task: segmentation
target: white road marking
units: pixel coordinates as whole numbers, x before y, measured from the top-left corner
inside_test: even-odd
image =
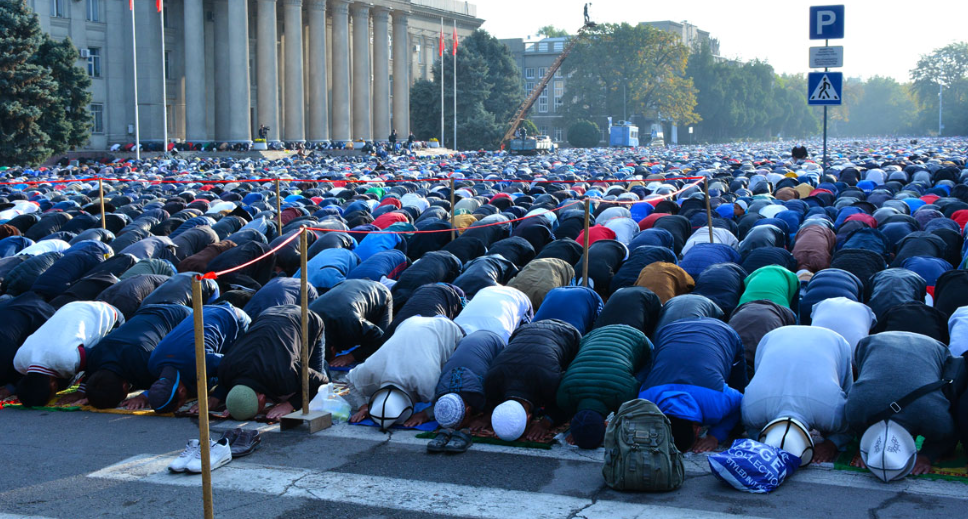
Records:
[[[13,514],[4,513],[0,512],[0,519],[52,519],[47,517],[41,516],[32,516]]]
[[[834,469],[831,462],[798,470],[789,480],[803,483],[836,486],[872,490],[887,490],[929,496],[968,500],[965,484],[957,481],[939,481],[909,478],[888,484],[884,484],[866,472],[840,471]],[[471,448],[475,451],[516,456],[524,456],[574,461],[601,463],[604,457],[604,449],[584,450],[556,443],[549,450],[512,447],[487,444],[476,444]],[[377,428],[339,424],[311,436],[311,438],[330,437],[377,442],[387,442],[387,433],[380,432]],[[702,476],[710,473],[706,454],[690,454],[684,456],[685,473],[689,476]],[[420,431],[404,430],[394,430],[389,440],[391,444],[425,447],[428,439],[415,438]],[[279,433],[278,426],[254,423],[250,427],[258,427],[262,433]],[[222,422],[226,428],[238,427],[240,422]],[[291,434],[307,434],[304,432],[294,432]]]
[[[531,518],[537,517],[553,519],[577,516],[585,519],[626,518],[738,519],[744,516],[645,504],[599,501],[569,496],[376,476],[259,465],[245,462],[234,462],[212,472],[213,489],[371,506],[375,503],[382,507],[411,512],[444,514],[488,519]],[[87,477],[120,481],[191,487],[200,487],[201,477],[167,472],[170,455],[155,456],[143,455],[134,457],[93,473]]]

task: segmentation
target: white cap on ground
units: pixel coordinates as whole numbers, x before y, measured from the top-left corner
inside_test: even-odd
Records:
[[[860,443],[860,453],[864,462],[872,473],[882,481],[887,482],[901,479],[910,473],[914,466],[917,454],[917,448],[914,440],[910,433],[900,425],[890,420],[883,420],[869,427],[862,436]]]
[[[814,442],[809,432],[809,428],[798,420],[788,417],[781,417],[767,424],[759,434],[759,441],[763,443],[783,450],[800,458],[802,466],[810,463],[814,453]]]

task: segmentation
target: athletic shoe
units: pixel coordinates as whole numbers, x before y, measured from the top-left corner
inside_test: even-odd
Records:
[[[227,440],[223,438],[216,442],[211,442],[210,453],[210,460],[211,470],[214,470],[226,464],[232,460],[231,448]],[[201,449],[198,449],[192,459],[188,463],[186,468],[189,472],[198,474],[202,472]]]
[[[185,471],[188,464],[196,456],[200,449],[200,445],[199,440],[193,439],[188,442],[185,448],[179,456],[173,461],[171,463],[168,468],[172,473],[181,473]]]

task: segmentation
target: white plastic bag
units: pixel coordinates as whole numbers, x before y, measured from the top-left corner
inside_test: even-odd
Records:
[[[326,412],[330,413],[332,417],[332,423],[336,424],[348,421],[351,411],[351,406],[347,401],[334,391],[333,383],[329,383],[320,387],[317,394],[310,402],[309,407],[310,411]]]

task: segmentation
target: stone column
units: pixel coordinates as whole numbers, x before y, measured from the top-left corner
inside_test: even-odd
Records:
[[[257,97],[258,119],[256,126],[264,124],[270,128],[266,141],[278,141],[280,133],[278,83],[277,42],[278,38],[277,29],[277,21],[276,0],[259,0],[258,7],[257,60],[257,80],[258,84]]]
[[[228,69],[229,127],[227,133],[229,141],[251,141],[249,51],[248,24],[248,0],[233,0],[228,3],[228,22],[230,29],[228,33],[229,54]]]
[[[193,142],[205,141],[206,136],[206,125],[205,50],[205,42],[203,0],[184,0],[184,48],[186,115],[186,140]]]
[[[346,142],[351,139],[350,130],[350,71],[348,14],[349,10],[349,0],[331,0],[332,20],[332,115],[332,139]]]
[[[409,100],[410,86],[409,82],[410,60],[408,25],[408,12],[394,11],[393,16],[393,101],[393,118],[392,125],[397,131],[400,138],[405,140],[409,133]]]
[[[230,125],[230,101],[228,93],[229,83],[229,40],[228,0],[215,0],[214,4],[215,12],[215,21],[214,26],[215,40],[214,44],[215,56],[215,128],[214,140],[224,141],[229,139]]]
[[[390,133],[390,95],[389,72],[389,9],[378,7],[373,10],[373,132],[374,140],[386,140]]]
[[[329,140],[329,120],[327,79],[326,6],[325,0],[308,0],[309,42],[308,50],[309,64],[309,100],[308,140],[315,142]]]
[[[286,35],[284,48],[285,64],[285,120],[284,141],[305,141],[304,115],[305,111],[304,82],[303,73],[302,0],[284,0],[284,28]]]
[[[350,8],[353,19],[352,63],[353,67],[353,93],[352,106],[353,128],[353,139],[368,140],[372,139],[371,108],[372,95],[371,90],[370,45],[369,12],[371,6],[366,3],[353,3]]]
[[[421,50],[423,53],[424,70],[423,71],[423,79],[430,81],[433,79],[433,67],[439,51],[439,37],[425,35],[423,38],[423,45]]]

